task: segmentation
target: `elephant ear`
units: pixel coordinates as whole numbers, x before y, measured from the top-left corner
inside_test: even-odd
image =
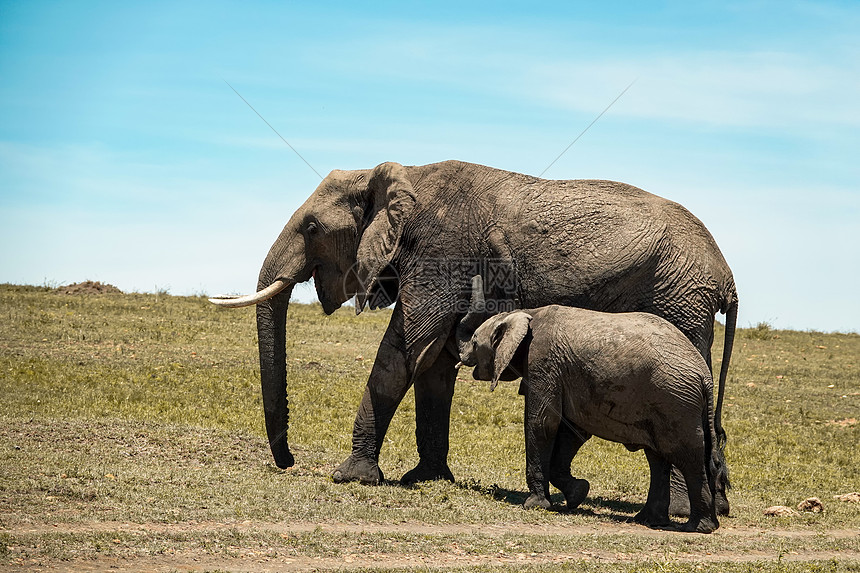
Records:
[[[380,275],[390,263],[399,244],[405,222],[413,210],[416,202],[414,190],[403,166],[393,162],[388,162],[379,165],[370,172],[368,180],[363,218],[367,223],[357,248],[357,274],[361,287],[356,296],[356,313],[360,313],[371,294],[377,286]]]
[[[532,316],[524,312],[512,312],[499,322],[493,331],[491,340],[495,350],[495,355],[493,371],[493,379],[491,385],[491,391],[495,389],[503,373],[510,363],[529,331]]]

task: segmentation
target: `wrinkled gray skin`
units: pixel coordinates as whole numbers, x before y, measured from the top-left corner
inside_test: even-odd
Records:
[[[667,321],[648,313],[605,313],[553,305],[536,309],[499,314],[484,322],[461,349],[461,362],[474,368],[475,379],[492,381],[493,389],[507,369],[523,375],[520,391],[525,397],[526,478],[531,493],[524,506],[550,508],[550,482],[564,492],[569,510],[577,506],[586,497],[588,483],[571,477],[570,464],[580,446],[591,435],[624,444],[631,452],[644,448],[651,472],[650,487],[645,507],[633,518],[646,526],[669,527],[670,470],[673,465],[681,471],[689,490],[690,518],[680,529],[708,534],[718,527],[714,495],[726,485],[719,482],[719,469],[724,462],[716,445],[712,407],[713,381],[707,364],[689,340]]]
[[[286,315],[292,286],[313,278],[324,312],[330,314],[355,294],[356,308],[385,306],[399,294],[354,422],[352,453],[334,472],[334,480],[380,483],[379,453],[391,418],[411,384],[415,389],[418,465],[403,476],[403,483],[453,477],[447,465],[450,411],[456,374],[457,352],[453,337],[456,324],[468,308],[471,277],[478,273],[467,265],[439,265],[433,261],[503,261],[513,270],[515,289],[493,295],[510,300],[519,309],[556,303],[610,311],[647,311],[666,318],[683,332],[709,362],[715,312],[729,312],[723,369],[727,369],[733,337],[737,299],[732,274],[713,239],[701,222],[679,205],[623,183],[591,180],[554,181],[457,161],[409,167],[387,162],[371,170],[333,171],[293,215],[269,251],[259,276],[258,292],[282,280],[286,286],[276,296],[256,305],[262,390],[268,436],[276,464],[286,468],[294,463],[286,438],[288,419],[285,358]]]

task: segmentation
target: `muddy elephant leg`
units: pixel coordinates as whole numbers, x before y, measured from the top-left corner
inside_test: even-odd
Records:
[[[386,433],[392,418],[408,389],[409,383],[407,372],[402,310],[399,302],[394,310],[388,328],[383,337],[354,422],[352,453],[334,472],[332,476],[335,482],[358,481],[369,484],[379,484],[384,478],[378,464],[380,450]]]
[[[448,466],[450,415],[456,377],[455,365],[458,360],[447,350],[442,350],[433,364],[418,376],[414,385],[416,408],[416,439],[419,456],[419,461],[416,467],[406,473],[401,479],[402,484],[409,485],[422,481],[444,479],[453,482],[454,477]]]
[[[654,527],[670,525],[669,512],[669,477],[671,465],[665,458],[653,450],[646,448],[645,453],[650,469],[650,482],[648,495],[644,508],[633,517],[635,522]]]
[[[572,511],[584,501],[591,486],[587,480],[574,478],[571,473],[571,463],[576,454],[583,444],[590,438],[590,434],[579,428],[566,419],[562,419],[557,432],[551,461],[550,476],[550,483],[561,491],[565,495],[567,511]]]

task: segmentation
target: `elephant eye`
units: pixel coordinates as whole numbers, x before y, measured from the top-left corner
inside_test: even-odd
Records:
[[[307,225],[306,229],[307,233],[311,235],[315,234],[318,230],[318,226],[316,222],[310,221]]]

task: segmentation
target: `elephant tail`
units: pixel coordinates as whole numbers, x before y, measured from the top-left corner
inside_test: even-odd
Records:
[[[705,446],[705,466],[710,486],[715,495],[717,490],[725,491],[730,488],[727,466],[722,448],[718,440],[715,421],[715,414],[712,408],[713,400],[713,381],[710,375],[706,375],[703,381],[703,394],[704,402],[702,410],[702,424]]]
[[[724,397],[726,380],[733,347],[737,319],[738,299],[736,288],[732,280],[729,285],[724,296],[720,311],[726,314],[726,320],[723,351],[718,383],[716,402],[714,413],[714,428],[716,433],[718,449],[722,452],[726,444],[726,433],[722,425],[722,406]]]

